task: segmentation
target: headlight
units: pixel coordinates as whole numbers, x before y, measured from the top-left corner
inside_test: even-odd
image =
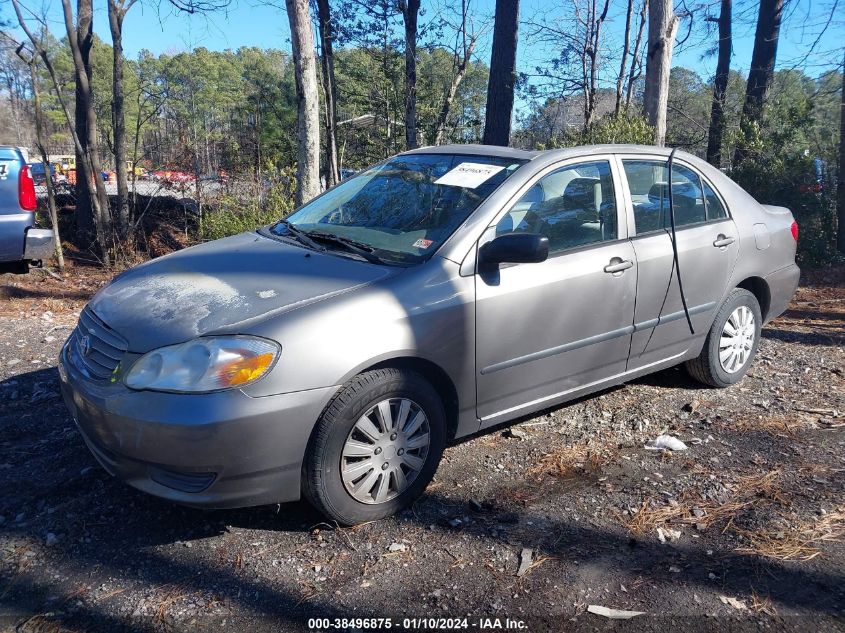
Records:
[[[247,336],[220,336],[199,338],[182,344],[165,347],[149,352],[137,360],[123,378],[124,384],[131,389],[177,392],[208,392],[244,386],[264,376],[274,364],[281,352],[279,345],[267,339]]]

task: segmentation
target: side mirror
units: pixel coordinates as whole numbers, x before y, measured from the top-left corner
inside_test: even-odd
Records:
[[[511,233],[502,235],[483,245],[479,251],[479,261],[482,266],[497,266],[502,263],[537,263],[545,261],[548,257],[549,243],[548,238],[539,234],[527,233]]]

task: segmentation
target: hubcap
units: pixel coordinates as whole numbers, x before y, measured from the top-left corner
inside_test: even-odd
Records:
[[[740,306],[733,311],[725,323],[720,339],[719,350],[719,358],[722,369],[728,373],[735,373],[741,370],[749,359],[754,345],[756,330],[754,316],[751,310],[745,306]]]
[[[348,493],[359,502],[370,504],[379,504],[391,500],[403,492],[415,480],[425,463],[430,444],[430,431],[429,422],[422,408],[414,402],[405,398],[394,398],[380,401],[360,417],[350,432],[344,444],[340,468],[343,484]]]

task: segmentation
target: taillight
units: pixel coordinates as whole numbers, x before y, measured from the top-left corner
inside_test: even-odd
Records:
[[[28,211],[35,211],[37,207],[37,201],[34,183],[29,165],[24,165],[19,172],[19,204],[22,209]]]
[[[798,241],[799,231],[798,225],[796,221],[792,221],[794,222],[791,225],[791,233],[793,237],[796,242]]]

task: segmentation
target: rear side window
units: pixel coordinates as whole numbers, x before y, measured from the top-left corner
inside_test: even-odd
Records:
[[[595,161],[567,166],[549,173],[536,182],[514,205],[495,227],[497,235],[519,232],[537,233],[548,237],[550,254],[572,248],[617,238],[617,209],[610,166],[607,161]]]
[[[670,227],[668,192],[668,170],[667,161],[623,160],[624,171],[627,179],[632,199],[637,235],[660,230]],[[708,220],[701,179],[695,172],[681,165],[675,164],[672,170],[672,191],[676,227],[701,223]]]
[[[725,208],[713,189],[705,182],[703,182],[703,189],[706,205],[706,210],[707,220],[727,219],[727,213]]]

